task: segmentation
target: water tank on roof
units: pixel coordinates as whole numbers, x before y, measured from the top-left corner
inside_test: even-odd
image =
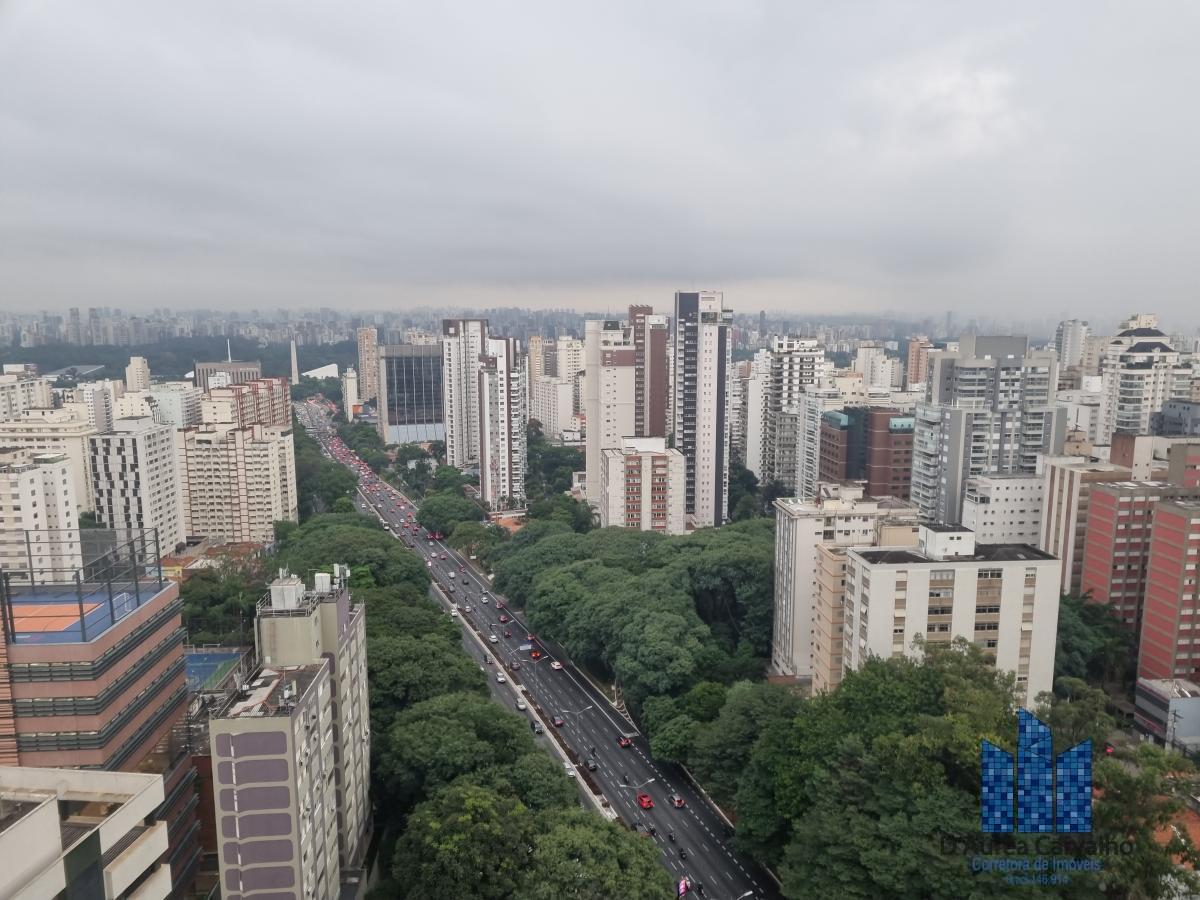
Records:
[[[331,589],[331,574],[323,572],[317,572],[314,577],[314,588],[317,593],[328,593]]]
[[[278,579],[270,585],[271,606],[275,609],[297,609],[303,597],[304,589],[303,581],[295,576],[283,579]]]

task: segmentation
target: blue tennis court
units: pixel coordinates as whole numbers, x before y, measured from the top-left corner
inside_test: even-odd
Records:
[[[243,653],[237,650],[219,650],[203,651],[189,650],[185,657],[185,667],[187,684],[194,689],[216,685],[237,664]]]

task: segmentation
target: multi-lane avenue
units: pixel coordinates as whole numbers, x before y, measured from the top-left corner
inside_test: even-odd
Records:
[[[424,559],[448,611],[466,628],[475,632],[474,640],[486,661],[485,670],[494,684],[502,677],[513,690],[492,695],[524,706],[531,727],[543,725],[557,739],[598,806],[658,845],[663,863],[681,891],[715,900],[778,896],[773,882],[763,871],[732,850],[732,828],[678,767],[653,760],[646,739],[568,659],[556,655],[528,629],[521,615],[508,607],[505,597],[494,593],[488,580],[465,558],[415,524],[415,502],[373,475],[337,438],[330,425],[327,408],[315,400],[296,404],[301,421],[326,454],[352,468],[359,476],[358,506],[373,515]],[[647,809],[638,797],[645,794],[653,805]]]

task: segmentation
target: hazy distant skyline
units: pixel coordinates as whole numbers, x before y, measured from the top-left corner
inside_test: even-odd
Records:
[[[753,2],[565,3],[207,2],[0,0],[0,308],[330,306],[389,308],[423,305],[619,308],[638,301],[665,308],[674,289],[722,289],[734,308],[926,315],[1116,318],[1152,310],[1173,326],[1200,325],[1200,263],[1190,245],[1200,226],[1199,132],[1191,112],[1200,63],[1191,45],[1200,10],[1191,4],[830,4]]]

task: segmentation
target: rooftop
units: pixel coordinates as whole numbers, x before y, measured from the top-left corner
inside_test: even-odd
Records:
[[[310,686],[328,667],[328,662],[282,667],[265,667],[246,685],[246,689],[233,693],[224,709],[211,718],[216,719],[250,718],[272,716],[290,716]]]
[[[1137,688],[1148,688],[1164,696],[1174,699],[1200,698],[1200,686],[1190,680],[1182,679],[1157,679],[1139,678],[1137,682]]]
[[[945,566],[966,562],[1039,562],[1056,559],[1052,555],[1026,544],[976,544],[974,554],[937,559],[932,558],[915,550],[906,548],[858,549],[853,551],[867,562],[876,565],[912,564],[916,565]]]

